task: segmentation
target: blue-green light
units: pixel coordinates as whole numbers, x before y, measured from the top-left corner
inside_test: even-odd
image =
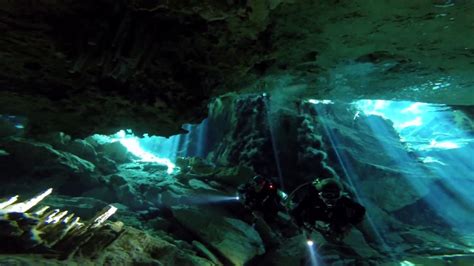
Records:
[[[401,140],[414,150],[421,151],[437,150],[458,149],[474,142],[474,140],[452,122],[456,119],[450,108],[445,105],[403,101],[369,100],[360,100],[353,103],[358,110],[354,116],[354,120],[360,117],[360,112],[366,115],[373,115],[380,116],[393,122],[394,129],[399,133]]]
[[[116,133],[113,138],[117,141],[120,141],[121,144],[126,147],[128,151],[138,157],[143,161],[148,162],[154,162],[158,164],[165,165],[168,167],[167,172],[169,174],[171,174],[175,168],[175,164],[171,162],[169,158],[162,158],[144,150],[140,145],[139,138],[133,135],[133,133],[126,133],[124,129]]]

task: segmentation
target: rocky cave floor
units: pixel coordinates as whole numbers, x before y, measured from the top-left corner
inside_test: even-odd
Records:
[[[306,265],[310,263],[305,240],[302,235],[283,229],[271,240],[258,227],[252,226],[252,218],[235,198],[236,186],[252,176],[252,171],[244,167],[218,167],[198,158],[178,158],[177,165],[180,169],[168,175],[166,167],[153,163],[139,161],[118,142],[98,145],[91,137],[84,140],[72,140],[63,134],[57,134],[37,141],[16,137],[2,139],[2,176],[12,178],[3,182],[0,193],[4,198],[14,193],[27,196],[35,194],[52,186],[56,192],[45,200],[44,204],[71,211],[87,219],[108,204],[114,205],[119,211],[110,219],[124,222],[126,230],[119,238],[96,257],[75,256],[64,261],[47,258],[39,254],[0,254],[1,265],[118,265]],[[319,255],[327,265],[401,265],[404,260],[413,263],[405,265],[473,265],[472,249],[462,243],[462,238],[474,237],[468,235],[460,236],[447,229],[443,230],[438,227],[416,226],[401,223],[388,235],[384,235],[387,245],[387,255],[380,254],[365,243],[361,235],[353,230],[345,240],[346,247],[332,245],[319,236],[314,236]]]

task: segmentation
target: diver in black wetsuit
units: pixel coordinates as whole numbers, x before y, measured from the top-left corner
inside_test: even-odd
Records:
[[[316,179],[303,199],[299,202],[295,208],[291,210],[291,214],[296,224],[301,228],[306,228],[312,230],[316,230],[320,232],[326,237],[336,240],[341,241],[349,231],[352,226],[357,226],[363,222],[366,211],[364,207],[360,204],[351,199],[342,192],[342,185],[337,179],[331,178],[321,180]]]
[[[281,229],[285,226],[292,225],[289,219],[286,222],[279,214],[279,212],[286,212],[283,202],[286,198],[286,194],[279,190],[276,184],[268,178],[259,175],[254,177],[248,182],[237,187],[240,200],[244,205],[246,209],[250,211],[252,215],[252,225],[259,233],[263,241],[267,247],[273,247],[281,244]]]
[[[285,211],[283,204],[284,196],[285,194],[278,190],[277,185],[269,179],[259,175],[257,175],[245,184],[239,186],[238,191],[239,197],[245,207],[253,212],[259,212],[263,214],[263,218],[268,222],[273,222],[276,218],[279,211]]]

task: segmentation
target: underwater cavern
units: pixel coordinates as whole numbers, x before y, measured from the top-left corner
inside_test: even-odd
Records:
[[[405,266],[474,266],[474,34],[474,0],[215,0],[197,1],[125,0],[36,1],[0,1],[0,265],[233,265],[322,266],[362,265]]]

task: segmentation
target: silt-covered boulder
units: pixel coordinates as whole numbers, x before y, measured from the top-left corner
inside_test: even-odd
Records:
[[[256,256],[264,253],[265,249],[261,237],[254,228],[242,221],[233,218],[229,218],[209,210],[182,207],[180,208],[173,208],[173,214],[180,224],[197,236],[203,243],[215,250],[232,265],[243,265]]]

